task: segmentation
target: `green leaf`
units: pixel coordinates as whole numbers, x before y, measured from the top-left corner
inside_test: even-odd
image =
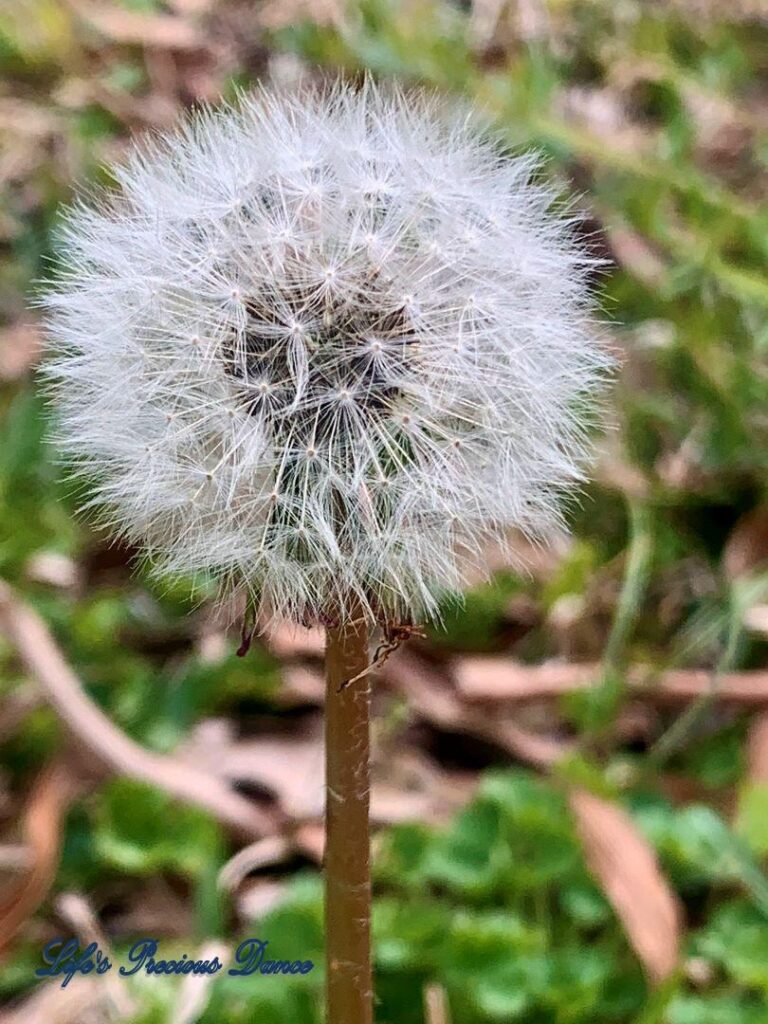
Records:
[[[126,779],[110,781],[102,793],[95,815],[94,842],[97,853],[108,866],[132,874],[143,875],[166,870],[193,878],[200,878],[221,855],[221,836],[219,826],[202,811],[175,801],[160,790],[140,782]]]
[[[768,852],[768,785],[761,783],[747,783],[740,792],[737,817],[734,826],[738,835],[742,837],[752,852],[759,856],[765,856]]]

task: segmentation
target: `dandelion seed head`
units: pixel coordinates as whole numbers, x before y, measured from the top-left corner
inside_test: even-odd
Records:
[[[590,260],[575,242],[572,222],[538,178],[536,157],[511,158],[465,114],[452,113],[435,100],[366,84],[286,95],[256,91],[231,108],[196,113],[175,133],[135,148],[116,174],[118,189],[81,202],[69,212],[62,234],[63,273],[45,302],[56,354],[47,371],[60,413],[60,443],[97,482],[94,499],[111,528],[145,547],[158,572],[213,574],[224,592],[243,588],[273,616],[311,622],[360,604],[371,616],[430,615],[481,558],[484,545],[517,530],[539,539],[562,527],[562,499],[580,480],[588,447],[584,400],[599,388],[609,362],[596,339],[587,284]]]

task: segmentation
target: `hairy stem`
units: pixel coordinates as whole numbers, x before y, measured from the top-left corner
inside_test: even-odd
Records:
[[[369,821],[370,759],[370,675],[354,679],[368,667],[368,631],[364,621],[353,613],[349,620],[327,631],[326,662],[326,838],[325,867],[326,999],[326,1024],[372,1024],[372,979],[370,941],[371,894]]]

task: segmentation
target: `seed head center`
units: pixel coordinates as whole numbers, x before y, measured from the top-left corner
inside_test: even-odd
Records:
[[[361,302],[356,304],[305,288],[291,287],[245,298],[246,324],[238,333],[233,332],[222,348],[223,365],[234,386],[236,403],[279,438],[290,435],[310,449],[318,442],[348,428],[345,418],[353,406],[364,419],[379,421],[389,413],[401,392],[404,375],[413,370],[416,338],[405,304]]]

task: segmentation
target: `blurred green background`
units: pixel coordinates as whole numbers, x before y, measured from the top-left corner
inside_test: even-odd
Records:
[[[42,943],[62,933],[87,937],[97,925],[118,958],[141,934],[157,936],[167,957],[258,934],[275,957],[323,960],[319,870],[320,664],[317,637],[274,636],[239,661],[234,638],[182,581],[170,589],[147,584],[127,552],[74,519],[75,502],[46,442],[46,410],[34,378],[44,345],[28,300],[48,270],[57,211],[77,180],[98,180],[132,135],[165,127],[188,105],[229,95],[259,79],[287,84],[322,72],[372,73],[471,97],[496,123],[512,149],[539,148],[557,185],[585,212],[583,231],[607,265],[597,281],[610,342],[622,360],[594,479],[571,514],[573,538],[553,552],[528,552],[531,572],[517,575],[489,556],[495,579],[472,589],[462,610],[446,609],[445,625],[392,658],[377,689],[374,815],[378,1024],[624,1024],[766,1024],[768,1018],[768,422],[768,12],[763,3],[542,0],[373,0],[346,8],[339,0],[124,0],[3,0],[0,4],[0,576],[43,617],[92,700],[141,745],[220,772],[266,812],[273,827],[240,871],[219,872],[247,841],[204,811],[171,799],[161,786],[91,771],[82,736],[72,741],[10,640],[0,637],[0,938],[9,940],[0,965],[0,1020],[315,1024],[321,969],[303,978],[219,978],[194,1001],[179,979],[132,978],[111,989],[76,978],[65,994],[35,981]],[[534,743],[543,738],[559,754],[538,758]]]

